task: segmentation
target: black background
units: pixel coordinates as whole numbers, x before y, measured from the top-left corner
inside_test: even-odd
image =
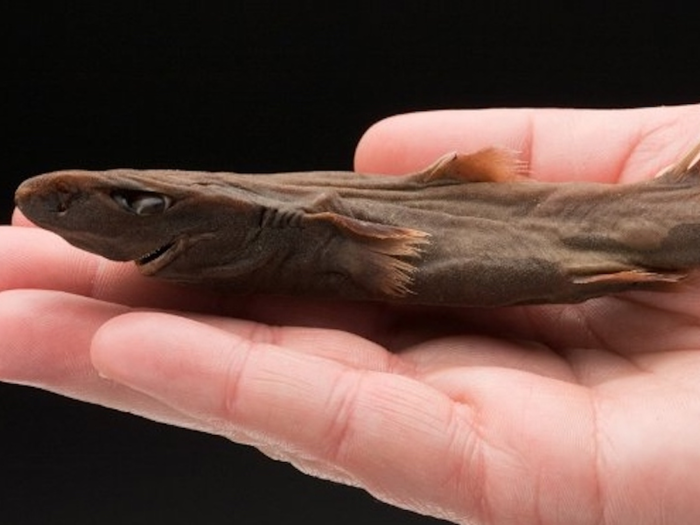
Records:
[[[10,219],[14,186],[26,176],[61,168],[158,167],[255,172],[351,168],[355,142],[373,121],[399,112],[456,107],[529,106],[623,107],[700,102],[698,26],[696,15],[659,3],[654,7],[639,5],[623,11],[588,3],[581,7],[569,2],[544,9],[532,3],[415,2],[319,3],[304,2],[158,3],[120,2],[83,4],[26,2],[0,13],[3,27],[2,120],[0,199],[3,223]],[[21,387],[0,384],[0,523],[287,523],[438,523],[379,503],[361,491],[312,479],[247,447]]]

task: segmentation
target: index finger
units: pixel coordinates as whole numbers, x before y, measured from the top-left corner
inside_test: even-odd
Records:
[[[610,110],[570,109],[493,109],[432,111],[400,115],[378,122],[367,131],[360,141],[356,151],[355,162],[357,171],[394,174],[415,171],[424,167],[446,152],[455,151],[469,152],[490,146],[503,146],[517,151],[528,164],[533,178],[555,182],[572,180],[606,182],[634,182],[649,178],[675,161],[696,142],[700,133],[700,105]]]

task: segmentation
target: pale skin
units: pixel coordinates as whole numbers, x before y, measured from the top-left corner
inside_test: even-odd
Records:
[[[377,304],[332,303],[275,297],[243,298],[181,288],[141,277],[132,265],[109,262],[72,247],[54,235],[30,226],[17,212],[13,226],[0,228],[0,380],[31,386],[249,444],[308,473],[362,487],[380,499],[400,507],[462,523],[505,524],[694,523],[700,520],[700,277],[692,276],[673,293],[634,292],[575,305],[515,307],[500,310],[400,308]],[[592,180],[623,184],[651,177],[696,143],[700,132],[700,105],[619,111],[549,110],[450,111],[405,115],[381,122],[369,130],[358,145],[355,169],[365,172],[402,173],[417,170],[449,150],[471,151],[495,144],[520,150],[534,177],[549,181]]]

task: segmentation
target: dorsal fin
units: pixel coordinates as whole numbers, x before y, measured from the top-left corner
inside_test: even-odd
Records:
[[[455,152],[448,153],[414,176],[423,182],[428,182],[441,179],[449,179],[464,182],[515,182],[528,181],[526,163],[522,161],[514,150],[500,147],[489,147],[470,154],[462,154]]]
[[[695,146],[690,149],[679,161],[669,167],[662,170],[655,178],[663,182],[677,183],[689,177],[700,177],[700,141]]]

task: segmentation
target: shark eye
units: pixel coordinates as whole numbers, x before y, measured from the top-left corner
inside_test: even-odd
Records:
[[[152,192],[125,190],[118,190],[111,193],[111,198],[121,207],[131,213],[142,216],[147,216],[160,214],[169,208],[172,202],[171,198],[165,195]]]

